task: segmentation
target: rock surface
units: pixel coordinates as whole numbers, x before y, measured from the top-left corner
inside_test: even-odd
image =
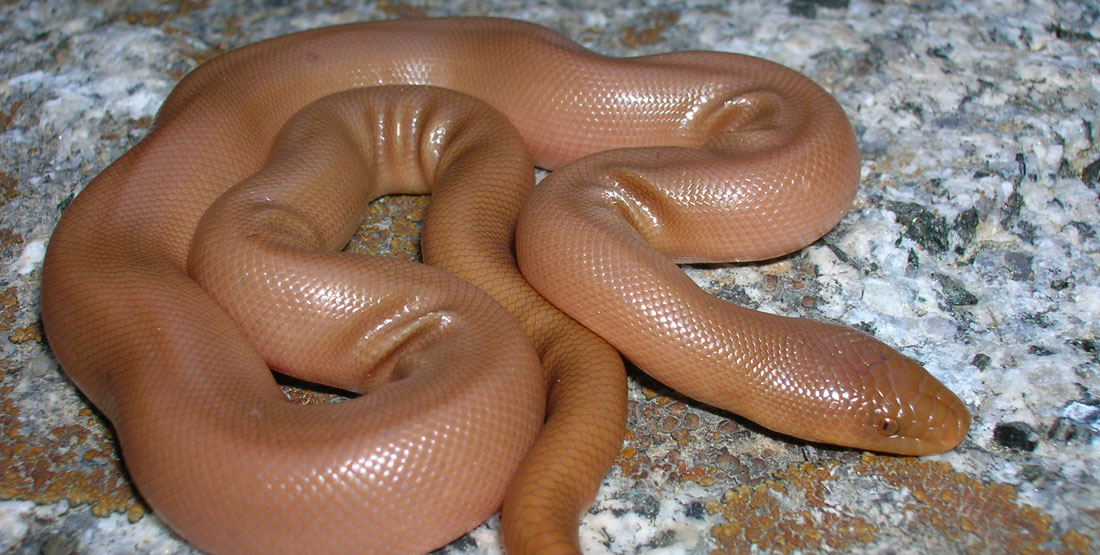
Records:
[[[60,213],[87,181],[146,134],[156,109],[177,81],[200,62],[227,50],[286,32],[352,21],[413,16],[496,15],[542,23],[602,53],[628,55],[687,49],[725,50],[762,56],[802,71],[836,96],[854,123],[864,156],[862,186],[852,211],[826,238],[791,256],[765,264],[688,268],[695,280],[720,297],[758,309],[857,326],[917,359],[965,400],[975,419],[967,441],[951,453],[918,459],[901,459],[800,444],[680,397],[636,371],[631,377],[629,438],[581,527],[582,545],[592,553],[826,550],[947,552],[1094,551],[1100,549],[1100,237],[1100,145],[1100,9],[1090,2],[1066,0],[896,3],[824,0],[661,3],[635,0],[609,8],[594,0],[377,3],[284,1],[262,9],[252,2],[211,6],[201,2],[92,3],[46,0],[0,6],[0,431],[0,552],[189,552],[135,496],[121,468],[110,430],[64,377],[39,330],[38,299],[42,255]],[[414,256],[421,199],[396,199],[377,204],[359,237],[359,248]],[[444,551],[484,553],[500,552],[495,518]]]

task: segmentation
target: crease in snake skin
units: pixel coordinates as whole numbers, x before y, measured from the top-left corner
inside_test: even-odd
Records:
[[[362,23],[292,34],[238,49],[199,66],[172,91],[148,136],[94,179],[66,210],[51,240],[43,268],[42,319],[52,348],[70,378],[111,421],[133,482],[156,513],[192,545],[209,552],[427,552],[459,536],[502,507],[503,538],[510,553],[577,552],[577,522],[620,446],[625,426],[625,378],[620,354],[677,391],[793,437],[913,456],[950,449],[963,440],[970,420],[963,403],[919,365],[867,335],[841,326],[761,314],[714,299],[690,282],[675,262],[768,259],[802,248],[830,230],[848,209],[858,184],[859,160],[854,134],[838,103],[808,79],[779,65],[732,53],[690,52],[631,58],[601,57],[544,28],[515,21],[473,18]],[[340,253],[372,198],[394,192],[433,194],[423,231],[424,265]],[[345,403],[303,407],[289,403],[272,378],[271,369],[360,394]],[[532,190],[532,165],[557,171]]]

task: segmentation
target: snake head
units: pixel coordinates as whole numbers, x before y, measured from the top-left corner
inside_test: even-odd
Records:
[[[843,439],[834,442],[847,446],[875,451],[907,455],[925,455],[951,450],[964,439],[969,428],[970,416],[963,402],[919,364],[862,332],[846,330],[841,353],[843,379],[835,381],[839,390],[827,394],[838,401],[832,405],[836,408],[835,431],[842,432]]]

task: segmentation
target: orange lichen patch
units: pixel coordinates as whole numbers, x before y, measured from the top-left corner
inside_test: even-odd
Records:
[[[241,22],[239,17],[230,17],[225,20],[225,27],[224,34],[230,36],[236,36],[240,34],[241,30],[240,24]]]
[[[663,31],[676,23],[679,19],[679,14],[675,12],[667,11],[653,14],[653,20],[649,25],[644,27],[628,26],[621,31],[621,41],[623,45],[632,48],[637,46],[654,44],[664,40],[662,33]]]
[[[616,463],[622,476],[631,477],[637,479],[648,477],[648,471],[652,461],[649,456],[639,451],[636,447],[630,446],[626,446],[620,453]],[[625,441],[630,442],[633,438],[632,434],[629,430]]]
[[[21,305],[18,295],[18,287],[13,285],[0,292],[0,331],[11,332],[8,336],[9,341],[18,344],[33,341],[41,343],[43,341],[40,323],[36,322],[19,327],[15,327]],[[0,244],[7,246],[22,243],[22,237],[18,235],[13,235],[9,229],[0,234]]]
[[[139,503],[133,503],[127,511],[127,518],[130,523],[135,523],[142,519],[147,512],[147,510],[143,504]]]
[[[4,131],[10,127],[14,120],[15,115],[25,102],[25,99],[20,99],[13,103],[11,107],[6,112],[0,111],[0,131]],[[1,176],[4,172],[0,172]]]
[[[703,486],[709,486],[715,483],[714,475],[717,471],[717,468],[697,464],[689,465],[683,461],[678,461],[676,465],[677,471],[669,476],[670,478],[684,482],[693,482]]]
[[[153,124],[155,118],[148,116],[144,116],[144,117],[132,119],[129,120],[130,125],[136,128],[150,128]]]
[[[1071,530],[1061,536],[1061,540],[1066,547],[1074,552],[1083,554],[1089,552],[1090,543],[1090,539],[1074,530]]]
[[[971,551],[980,552],[1013,552],[1017,553],[1040,552],[1040,546],[1052,540],[1050,529],[1051,516],[1029,506],[1017,504],[1015,488],[1005,484],[985,484],[971,477],[953,470],[949,464],[910,458],[880,457],[866,453],[854,470],[861,474],[876,477],[895,487],[908,489],[917,503],[908,503],[903,509],[919,515],[921,520],[930,523],[948,539]]]
[[[646,454],[640,454],[635,448],[631,447],[625,450],[620,456],[616,463],[622,476],[638,479],[649,477],[649,468],[651,464],[651,459]],[[629,456],[625,455],[629,452]]]
[[[8,286],[0,295],[0,307],[6,311],[15,311],[20,305],[17,295],[17,290],[15,286]]]
[[[624,447],[615,463],[619,468],[621,475],[638,479],[644,478],[648,476],[648,470],[651,463],[650,458],[636,447],[630,444],[637,440],[637,434],[632,430],[627,430],[624,439]]]
[[[29,500],[42,505],[66,500],[72,505],[89,504],[93,515],[105,516],[113,512],[127,513],[131,520],[138,519],[147,511],[135,497],[118,461],[110,433],[103,429],[87,408],[80,411],[92,424],[59,426],[41,433],[23,432],[19,409],[11,398],[13,387],[7,386],[0,388],[0,427],[4,432],[0,437],[0,500]]]
[[[746,466],[730,455],[730,460],[722,459],[722,453],[714,454],[712,441],[724,441],[730,437],[720,430],[728,429],[726,421],[700,413],[684,402],[659,392],[660,387],[654,388],[643,387],[641,391],[643,400],[633,400],[628,403],[631,425],[625,440],[626,446],[615,463],[622,476],[637,479],[653,477],[663,483],[693,483],[707,488],[731,479],[731,472],[741,473]]]
[[[1017,503],[1015,489],[1005,484],[985,484],[953,469],[950,465],[913,458],[879,457],[867,453],[853,464],[831,461],[793,465],[754,485],[744,485],[728,490],[721,498],[708,501],[704,506],[710,514],[720,514],[728,521],[712,528],[711,533],[720,546],[716,552],[745,552],[752,548],[786,553],[796,550],[849,549],[860,543],[872,542],[885,531],[877,527],[869,513],[873,507],[859,505],[847,506],[829,496],[844,488],[836,482],[870,479],[897,490],[903,502],[889,509],[891,514],[905,516],[902,532],[911,537],[922,537],[950,543],[962,552],[1059,553],[1085,553],[1089,546],[1089,538],[1075,531],[1069,531],[1056,540],[1049,531],[1051,517],[1031,507]]]
[[[830,548],[843,551],[859,543],[866,543],[874,539],[876,528],[865,519],[840,513],[806,510],[787,510],[788,501],[804,490],[789,487],[778,481],[767,480],[754,486],[743,485],[727,491],[720,500],[710,500],[703,507],[711,514],[722,514],[729,522],[712,527],[711,534],[719,543],[718,553],[749,551],[753,546],[766,551],[790,552],[796,550]]]
[[[162,26],[165,22],[173,19],[181,15],[185,15],[195,10],[207,8],[207,3],[203,0],[183,0],[175,2],[173,9],[159,11],[145,10],[141,12],[128,14],[123,17],[124,21],[131,24],[139,24],[147,26]]]
[[[755,546],[760,549],[787,553],[794,550],[830,548],[842,550],[874,539],[876,528],[864,518],[835,511],[818,511],[807,509],[789,510],[784,507],[804,506],[823,507],[824,488],[822,480],[837,463],[833,461],[820,467],[806,464],[784,470],[784,481],[768,480],[754,486],[744,485],[727,491],[720,500],[707,501],[704,508],[711,514],[722,514],[729,522],[713,527],[710,534],[719,542],[719,552],[744,552]]]
[[[21,245],[24,241],[22,235],[13,231],[11,228],[6,228],[0,231],[0,245],[5,246],[14,246]],[[0,204],[4,204],[1,201]]]
[[[427,8],[423,7],[416,7],[404,2],[393,2],[386,0],[381,0],[376,4],[376,8],[380,11],[384,13],[392,16],[404,18],[419,17],[423,17],[427,15]]]
[[[428,196],[393,195],[371,203],[365,218],[347,250],[361,253],[387,255],[408,260],[418,260],[420,256],[420,225],[428,206],[429,200]]]
[[[651,389],[643,387],[642,392],[646,402],[637,407],[647,416],[655,417],[659,411],[662,414],[669,412],[675,415],[681,413],[685,405],[668,396]]]
[[[0,331],[8,331],[12,329],[11,326],[16,320],[16,313],[20,305],[17,295],[17,290],[15,286],[10,286],[0,293]]]
[[[6,203],[6,201],[13,199],[19,194],[17,189],[18,183],[15,178],[0,170],[0,206]]]
[[[224,42],[216,45],[212,48],[199,51],[195,51],[179,50],[180,55],[192,59],[198,64],[202,64],[227,52],[229,49]],[[221,35],[229,37],[240,34],[239,18],[230,18],[225,21],[225,27]],[[181,79],[185,76],[186,72],[178,72],[178,70],[170,73],[174,78]]]
[[[160,24],[167,18],[167,14],[146,10],[139,13],[126,14],[123,18],[128,24],[139,24],[147,26],[155,26]]]
[[[19,344],[31,341],[41,343],[43,339],[40,323],[36,322],[25,326],[14,329],[9,336],[9,340],[14,343]]]
[[[824,498],[826,493],[824,484],[831,479],[833,469],[841,463],[837,461],[826,461],[818,466],[807,463],[797,466],[788,468],[776,473],[776,477],[792,485],[796,488],[803,491],[803,495],[808,506],[820,508],[827,506]]]

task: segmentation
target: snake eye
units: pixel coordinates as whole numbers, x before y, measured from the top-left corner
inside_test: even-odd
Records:
[[[874,424],[876,428],[883,436],[892,437],[898,433],[899,429],[899,425],[897,421],[889,417],[881,416],[876,419],[875,424]]]

